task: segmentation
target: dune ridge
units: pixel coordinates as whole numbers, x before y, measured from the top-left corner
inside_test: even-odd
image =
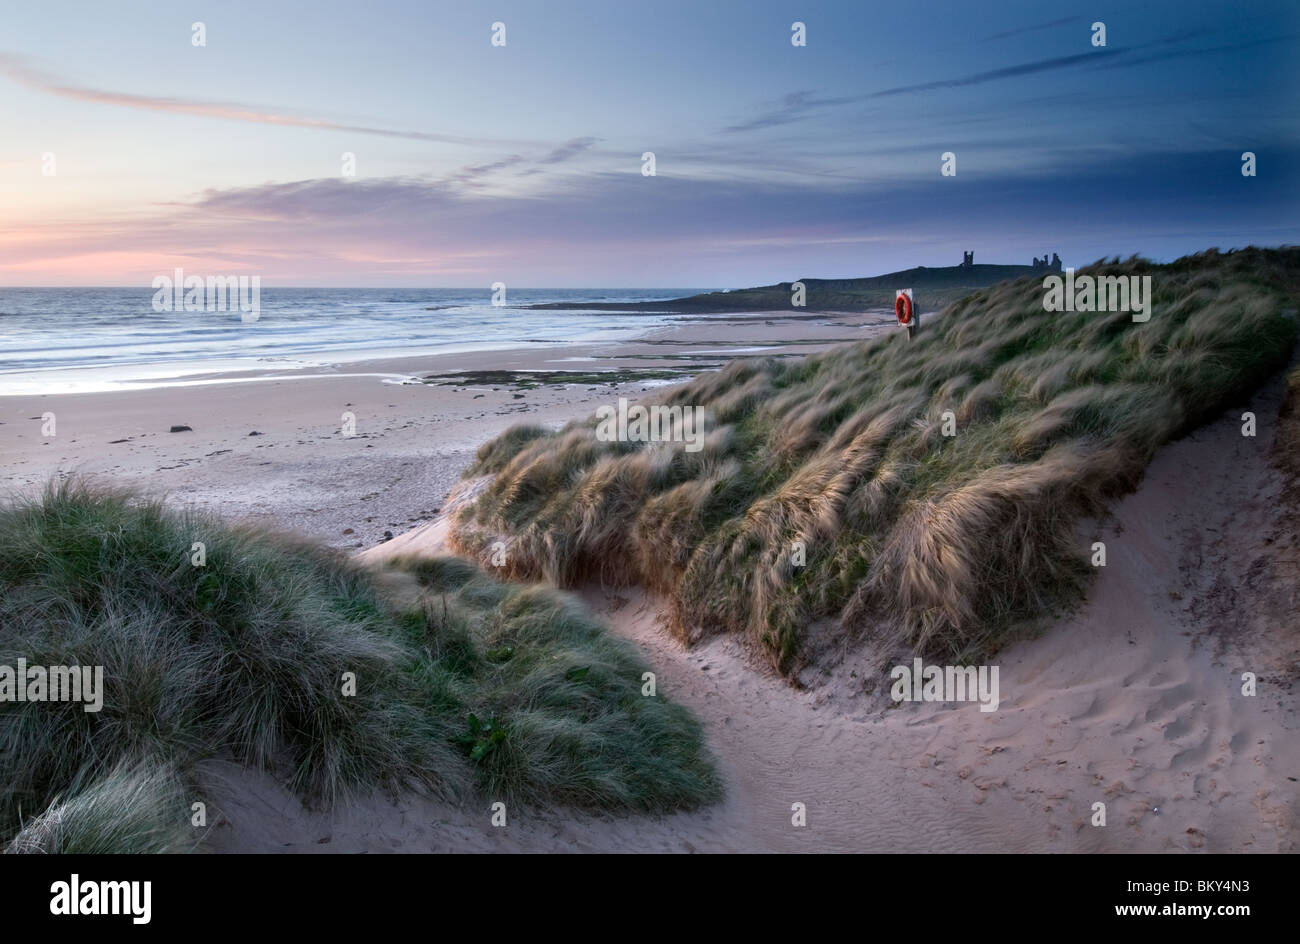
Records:
[[[831,625],[830,634],[875,642],[882,658],[911,653],[965,662],[997,650],[1021,629],[1077,605],[1091,574],[1091,543],[1074,530],[1137,486],[1156,449],[1195,428],[1253,390],[1288,362],[1296,334],[1295,304],[1300,249],[1204,253],[1161,266],[1137,258],[1096,264],[1080,274],[1152,277],[1154,292],[1151,320],[1136,324],[1128,311],[1045,312],[1041,282],[1025,278],[972,294],[943,310],[912,343],[900,334],[842,347],[795,363],[756,359],[734,363],[663,395],[661,404],[702,409],[708,418],[703,450],[688,453],[680,443],[601,441],[594,417],[560,429],[518,426],[485,445],[467,475],[496,475],[479,499],[462,510],[450,529],[453,546],[488,563],[493,547],[506,546],[503,576],[575,586],[594,579],[616,586],[640,585],[666,597],[674,634],[693,643],[715,632],[739,632],[758,642],[778,670],[793,677],[810,661],[809,627]]]

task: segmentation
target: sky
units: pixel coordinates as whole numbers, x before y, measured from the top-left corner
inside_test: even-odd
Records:
[[[158,274],[259,275],[266,286],[735,287],[792,280],[872,275],[917,265],[949,266],[974,249],[976,262],[1023,263],[1054,250],[1068,266],[1136,253],[1162,262],[1203,248],[1300,243],[1300,2],[1254,2],[863,2],[565,2],[430,3],[426,0],[76,3],[6,4],[0,46],[0,285],[146,285]],[[1255,177],[1241,174],[1245,151],[1255,153]],[[955,155],[955,175],[941,174],[944,153]],[[793,45],[793,23],[803,23],[806,46]],[[1094,23],[1104,23],[1106,45],[1095,45]],[[644,153],[654,152],[654,176],[645,175]],[[496,23],[504,24],[504,45],[492,44]]]

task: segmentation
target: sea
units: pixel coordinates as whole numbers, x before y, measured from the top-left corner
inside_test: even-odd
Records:
[[[546,303],[656,302],[681,297],[710,289],[509,289],[504,306],[494,305],[488,289],[260,288],[257,320],[248,320],[238,311],[157,311],[154,288],[0,288],[0,395],[98,392],[223,381],[220,375],[256,371],[304,375],[317,368],[383,357],[507,349],[535,344],[555,347],[633,339],[665,325],[676,316],[666,312],[618,312],[556,309],[535,311],[524,306]]]

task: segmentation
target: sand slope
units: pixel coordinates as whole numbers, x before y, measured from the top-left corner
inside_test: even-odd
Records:
[[[1295,851],[1300,742],[1293,685],[1297,667],[1297,536],[1294,504],[1279,501],[1295,470],[1278,466],[1273,444],[1283,388],[1279,380],[1255,397],[1258,436],[1242,437],[1240,409],[1159,453],[1139,491],[1122,501],[1099,531],[1109,559],[1076,615],[1001,653],[1000,710],[982,714],[976,705],[892,704],[857,687],[868,654],[850,652],[824,684],[799,692],[764,670],[733,638],[714,638],[688,652],[657,626],[656,604],[639,594],[589,588],[583,593],[657,668],[659,691],[690,706],[703,720],[726,781],[728,798],[710,811],[666,817],[609,819],[559,811],[512,810],[506,828],[492,828],[484,801],[463,808],[417,797],[365,799],[328,813],[306,811],[268,777],[217,764],[209,768],[210,793],[225,816],[209,837],[214,849],[234,851],[741,851],[1036,852]],[[440,550],[446,527],[436,521],[363,556]],[[1242,671],[1259,676],[1257,697],[1241,695]],[[807,804],[807,827],[791,826],[793,803]],[[1090,825],[1095,802],[1106,803],[1107,826]]]

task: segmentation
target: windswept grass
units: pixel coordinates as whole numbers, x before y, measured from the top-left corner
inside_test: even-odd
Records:
[[[0,507],[0,665],[103,666],[102,711],[90,712],[73,702],[0,702],[0,842],[21,838],[23,847],[96,849],[121,839],[126,848],[175,848],[174,822],[160,820],[183,785],[189,800],[175,805],[184,825],[198,786],[186,779],[195,762],[214,756],[273,771],[306,800],[325,804],[361,790],[415,788],[444,797],[467,797],[480,788],[492,797],[616,810],[667,810],[699,805],[718,792],[697,724],[682,708],[640,695],[644,667],[628,646],[611,638],[572,600],[554,592],[500,587],[452,561],[420,565],[425,590],[410,573],[379,577],[330,550],[102,489],[66,483],[49,488],[43,499]],[[475,752],[476,724],[491,724],[488,748]],[[133,794],[151,809],[124,812]],[[355,674],[355,694],[344,693],[345,673]],[[405,580],[412,593],[382,591]],[[195,543],[204,544],[202,565],[194,564]]]
[[[182,779],[170,768],[145,762],[132,767],[122,763],[69,800],[55,799],[43,813],[28,821],[3,851],[9,854],[130,854],[191,852],[198,847],[202,831],[190,828],[191,816]]]
[[[793,672],[803,661],[802,634],[811,621],[827,619],[882,648],[964,660],[996,649],[1016,625],[1076,601],[1090,572],[1077,524],[1135,485],[1156,449],[1238,401],[1286,362],[1294,340],[1300,249],[1212,251],[1161,266],[1139,259],[1097,264],[1079,274],[1152,276],[1154,303],[1150,321],[1135,324],[1128,312],[1045,312],[1041,277],[1002,283],[946,307],[910,342],[900,333],[794,362],[748,359],[675,389],[660,402],[705,409],[710,420],[704,449],[690,454],[679,444],[598,442],[595,417],[553,433],[521,427],[486,445],[470,474],[498,473],[487,491],[458,518],[453,538],[462,550],[487,555],[494,540],[507,541],[507,575],[571,585],[590,578],[647,585],[668,597],[675,631],[689,640],[716,631],[744,632],[760,641],[780,669]],[[793,560],[800,544],[807,550],[804,567]]]
[[[648,668],[627,644],[609,635],[577,600],[561,592],[537,586],[507,585],[485,576],[470,562],[447,556],[408,564],[424,591],[424,622],[407,620],[408,642],[416,647],[436,646],[421,670],[427,676],[423,687],[470,709],[474,719],[463,722],[457,741],[472,760],[478,784],[486,795],[538,803],[561,802],[580,806],[651,810],[692,807],[717,795],[717,780],[700,745],[699,727],[684,708],[643,692]]]

